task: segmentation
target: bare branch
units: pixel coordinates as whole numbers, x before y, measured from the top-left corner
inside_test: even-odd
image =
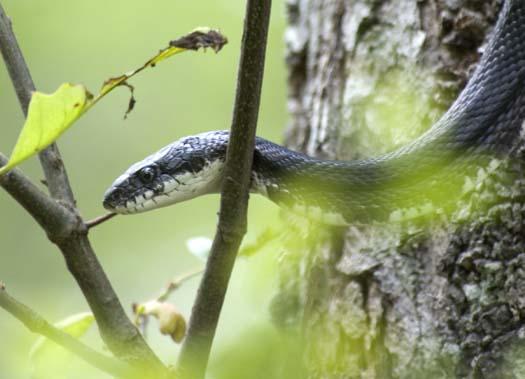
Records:
[[[117,377],[129,378],[133,376],[138,377],[133,371],[131,367],[115,359],[106,356],[85,345],[75,338],[52,325],[37,313],[27,306],[21,303],[9,295],[5,289],[5,287],[0,281],[0,307],[8,312],[24,324],[31,332],[43,335],[98,369]]]
[[[271,0],[247,0],[247,4],[235,102],[230,137],[225,166],[218,227],[190,319],[189,328],[178,362],[178,371],[185,378],[200,379],[204,377],[212,343],[234,262],[241,242],[246,230],[246,218],[257,121],[260,101],[269,20],[270,16]]]
[[[0,186],[4,188],[20,205],[24,207],[39,224],[46,230],[53,230],[57,231],[67,220],[67,223],[74,223],[76,217],[72,217],[71,212],[51,198],[37,187],[35,184],[18,169],[14,169],[0,177]],[[7,158],[0,153],[0,167],[7,163]]]
[[[90,229],[103,223],[109,220],[117,215],[116,213],[107,213],[107,214],[97,217],[96,218],[85,222],[86,227],[89,229]]]
[[[65,206],[61,208],[62,213],[51,216],[57,223],[42,224],[48,236],[61,250],[69,270],[75,278],[94,314],[102,337],[114,354],[137,365],[146,366],[159,373],[159,377],[165,373],[166,368],[154,354],[126,315],[123,308],[95,254],[87,237],[87,228],[76,209],[75,202],[63,163],[56,145],[53,145],[39,154],[51,196]],[[31,95],[35,88],[28,69],[11,27],[11,23],[0,4],[0,49],[19,99],[22,109],[26,115]],[[34,207],[40,207],[42,203],[26,203],[26,207],[31,209],[30,213],[35,214]],[[17,200],[23,197],[10,191]],[[63,212],[70,212],[67,216]]]

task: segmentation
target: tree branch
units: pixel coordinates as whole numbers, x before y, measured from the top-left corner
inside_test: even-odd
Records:
[[[87,237],[87,229],[76,208],[74,198],[60,154],[56,146],[53,145],[39,154],[51,196],[62,204],[61,213],[53,215],[57,223],[42,224],[48,236],[60,249],[65,259],[69,270],[75,278],[94,314],[102,337],[115,355],[140,366],[147,366],[163,375],[166,369],[145,342],[139,332],[126,315],[122,306],[96,256]],[[23,111],[26,115],[31,95],[35,88],[26,64],[11,27],[11,23],[0,4],[0,48]],[[41,206],[41,203],[26,203],[26,209],[31,208],[30,214],[36,213],[35,208]],[[22,199],[14,187],[14,198]],[[67,216],[63,212],[70,212]]]
[[[64,224],[64,220],[74,223],[75,219],[67,209],[52,199],[42,191],[27,177],[20,170],[15,168],[4,175],[0,176],[0,186],[4,188],[21,206],[25,208],[32,217],[46,230],[58,230],[60,226]],[[0,153],[0,167],[7,163],[7,158]]]
[[[257,122],[264,67],[266,45],[271,5],[271,0],[247,0],[236,96],[224,174],[218,227],[190,319],[188,334],[184,342],[178,362],[178,371],[184,378],[203,379],[206,368],[212,343],[234,262],[241,242],[246,230],[246,217]]]
[[[27,113],[32,94],[35,90],[35,86],[24,58],[12,29],[10,20],[5,13],[0,3],[0,48],[20,104],[25,117]],[[63,202],[74,206],[75,201],[61,157],[57,147],[53,144],[39,154],[40,161],[43,168],[50,193],[55,198]]]
[[[9,295],[5,289],[5,287],[0,281],[0,307],[8,312],[24,324],[31,332],[43,335],[98,369],[117,377],[123,377],[128,378],[132,376],[138,376],[133,372],[131,367],[119,361],[106,356],[85,345],[75,338],[52,325],[37,313],[25,305],[21,303]]]

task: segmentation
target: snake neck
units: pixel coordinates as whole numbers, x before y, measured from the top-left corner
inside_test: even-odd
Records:
[[[440,173],[450,172],[450,165],[446,165],[442,155],[439,163],[440,167],[430,167],[430,161],[428,167],[415,167],[414,154],[392,154],[378,158],[355,161],[342,161],[317,159],[288,149],[263,139],[257,138],[252,169],[252,190],[266,197],[281,207],[320,222],[335,225],[345,225],[357,222],[384,221],[389,219],[391,214],[396,210],[419,206],[428,200],[429,196],[423,197],[424,192],[435,197],[443,191],[428,193],[429,184]],[[452,180],[447,180],[447,186],[452,186]],[[434,198],[434,203],[439,200]]]
[[[252,191],[261,194],[281,207],[313,220],[332,225],[345,225],[356,223],[395,221],[431,216],[436,212],[440,213],[453,209],[464,192],[466,184],[472,183],[470,179],[478,174],[480,167],[495,169],[499,160],[494,154],[472,153],[467,150],[443,152],[434,159],[429,159],[427,151],[436,148],[430,144],[408,153],[400,151],[373,159],[353,161],[320,160],[288,149],[258,137],[255,150],[252,171]]]

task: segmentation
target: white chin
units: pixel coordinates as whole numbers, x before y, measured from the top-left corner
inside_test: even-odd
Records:
[[[130,202],[125,206],[116,207],[115,212],[119,214],[129,214],[142,213],[148,211],[168,205],[169,204],[164,204],[154,199],[149,199],[145,200],[141,198],[140,202],[134,203],[135,202]]]
[[[114,211],[119,214],[130,214],[141,213],[145,212],[170,205],[181,201],[176,195],[178,194],[176,190],[166,194],[145,199],[143,196],[136,197],[135,201],[128,201],[125,206],[121,206],[117,207]]]

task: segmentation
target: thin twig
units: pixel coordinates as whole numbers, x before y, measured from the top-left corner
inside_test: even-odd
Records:
[[[117,216],[117,213],[107,213],[107,214],[97,217],[91,220],[85,222],[86,228],[90,229],[103,223],[107,221],[116,216]]]
[[[171,294],[180,287],[183,283],[192,278],[203,273],[205,269],[200,268],[193,271],[184,274],[172,280],[168,284],[165,288],[157,298],[157,301],[162,302],[166,301]]]
[[[126,315],[122,306],[94,252],[87,236],[87,228],[79,214],[61,157],[57,148],[54,144],[39,154],[50,194],[61,206],[60,214],[49,215],[51,219],[58,222],[40,222],[50,239],[60,248],[69,270],[75,278],[94,314],[102,337],[114,354],[139,366],[147,366],[162,376],[166,371],[165,367],[148,346],[139,332]],[[27,112],[31,95],[35,88],[27,66],[12,29],[10,21],[0,3],[0,49],[24,114]],[[26,204],[26,208],[31,208],[34,216],[34,209],[41,208],[43,204],[37,202],[33,204]],[[16,194],[10,193],[16,198]],[[68,212],[67,217],[63,213]]]
[[[134,373],[132,367],[117,360],[99,353],[81,342],[77,339],[50,324],[44,318],[27,306],[21,303],[8,294],[4,286],[0,281],[0,307],[8,312],[24,324],[28,329],[34,333],[40,334],[48,338],[93,366],[111,375],[122,378],[139,377],[139,375]]]
[[[263,73],[269,20],[270,16],[271,0],[247,0],[246,11],[236,94],[230,137],[225,166],[218,227],[193,309],[186,338],[179,357],[177,371],[183,378],[200,379],[204,378],[210,351],[234,262],[241,242],[246,230],[246,219],[252,163]]]

